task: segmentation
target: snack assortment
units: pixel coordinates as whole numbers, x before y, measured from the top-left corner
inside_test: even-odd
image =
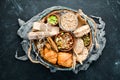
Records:
[[[79,72],[81,70],[87,70],[87,69],[92,62],[97,60],[102,53],[103,48],[104,49],[106,41],[106,38],[104,37],[105,33],[104,28],[105,28],[105,24],[101,17],[92,16],[88,17],[87,15],[83,13],[81,9],[77,10],[61,6],[55,6],[48,8],[36,15],[26,22],[20,19],[18,19],[18,20],[20,27],[17,33],[23,40],[21,43],[22,47],[26,54],[23,56],[18,56],[18,54],[16,50],[15,58],[19,59],[24,61],[28,59],[33,63],[38,63],[43,65],[47,68],[49,68],[51,72],[56,72],[57,70],[64,71],[72,71],[75,73]],[[94,18],[97,22],[97,23],[93,20]]]
[[[78,18],[82,18],[80,14],[79,16],[79,13],[67,10],[57,10],[59,11],[54,11],[45,16],[40,20],[35,22],[33,22],[33,26],[31,31],[28,34],[28,36],[29,40],[38,41],[36,45],[40,44],[44,43],[42,47],[38,47],[36,46],[36,49],[38,53],[42,58],[44,60],[47,62],[56,66],[63,67],[73,67],[73,69],[76,65],[74,64],[81,64],[81,66],[88,56],[89,52],[89,48],[87,48],[91,45],[92,39],[91,30],[89,25],[88,25],[86,21],[86,23],[82,25],[78,25],[82,23],[84,23]],[[44,41],[40,43],[38,42],[43,39],[44,39]],[[84,21],[85,23],[85,20]],[[76,58],[73,58],[74,57]],[[76,60],[73,60],[74,59]]]

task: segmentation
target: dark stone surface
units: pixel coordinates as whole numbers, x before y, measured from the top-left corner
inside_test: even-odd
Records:
[[[0,80],[49,80],[98,80],[119,80],[120,78],[120,34],[120,19],[120,1],[118,0],[69,0],[42,0],[0,0],[0,49]],[[92,63],[87,71],[80,71],[77,75],[72,72],[73,71],[65,72],[58,71],[55,73],[50,73],[49,69],[47,69],[43,66],[39,64],[34,64],[29,61],[29,60],[25,62],[17,60],[14,58],[15,52],[19,48],[19,54],[20,52],[22,56],[25,53],[22,51],[20,51],[21,47],[20,46],[20,42],[23,40],[18,37],[16,33],[19,27],[18,24],[17,19],[20,18],[26,21],[32,17],[33,16],[47,8],[55,5],[59,5],[69,7],[74,9],[78,9],[81,8],[85,14],[90,15],[101,16],[106,23],[105,32],[106,30],[106,40],[107,38],[106,46],[101,57],[95,62]]]

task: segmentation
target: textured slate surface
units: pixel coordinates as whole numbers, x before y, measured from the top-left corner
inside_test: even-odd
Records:
[[[120,78],[120,34],[120,21],[119,23],[120,15],[120,1],[118,0],[91,0],[87,1],[83,0],[57,0],[51,1],[53,0],[23,0],[25,1],[19,0],[0,0],[0,37],[1,35],[0,42],[0,80],[34,80],[43,80],[41,79],[48,80],[68,80],[66,79],[73,80],[119,80]],[[38,13],[49,7],[53,6],[55,5],[59,5],[69,7],[74,9],[78,9],[80,8],[88,15],[92,15],[101,16],[106,23],[106,29],[105,27],[106,34],[106,38],[107,40],[105,49],[103,51],[103,55],[95,62],[93,62],[87,71],[80,71],[77,75],[72,72],[64,72],[58,71],[55,73],[50,73],[49,69],[47,69],[43,66],[38,64],[33,64],[29,61],[23,62],[15,59],[14,57],[16,49],[21,49],[20,44],[22,40],[18,37],[16,33],[19,27],[18,24],[17,20],[19,17],[24,20],[26,21]],[[20,51],[19,52],[19,53],[24,54],[24,52]]]

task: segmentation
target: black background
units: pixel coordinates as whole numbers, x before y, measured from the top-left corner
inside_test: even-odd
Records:
[[[120,19],[120,0],[0,0],[0,80],[120,80]],[[16,33],[19,27],[18,24],[17,19],[20,18],[26,21],[30,19],[33,16],[47,8],[55,5],[59,5],[69,7],[77,10],[77,9],[81,8],[85,14],[90,15],[101,16],[105,22],[106,24],[105,30],[106,32],[106,40],[107,38],[106,46],[101,57],[95,62],[92,63],[87,71],[80,71],[77,75],[75,74],[71,71],[64,72],[58,71],[56,73],[52,73],[47,69],[43,66],[39,64],[34,64],[29,61],[29,60],[25,62],[17,60],[14,58],[15,52],[17,49],[21,49],[18,51],[20,52],[22,56],[24,53],[20,47],[20,43],[22,40]]]

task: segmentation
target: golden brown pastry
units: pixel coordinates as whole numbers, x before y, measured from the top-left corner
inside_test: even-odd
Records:
[[[58,64],[65,67],[72,67],[73,62],[73,58],[71,53],[61,52],[59,52],[58,55]]]
[[[41,55],[44,59],[53,64],[56,64],[57,60],[57,53],[53,50],[49,49],[45,47],[44,51],[43,49],[43,54]]]

